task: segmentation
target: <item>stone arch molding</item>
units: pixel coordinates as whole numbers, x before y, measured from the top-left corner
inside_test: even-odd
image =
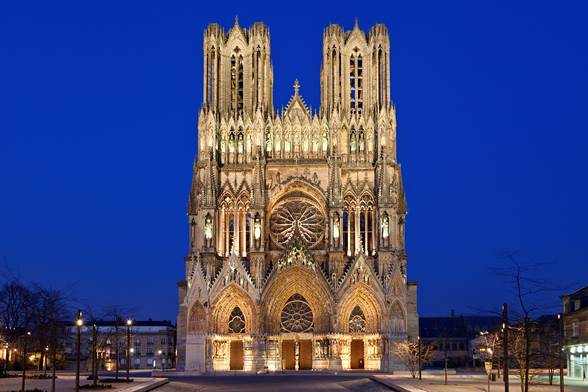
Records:
[[[270,333],[280,333],[280,323],[281,313],[287,302],[292,296],[297,294],[304,297],[312,311],[315,333],[324,333],[329,332],[333,307],[333,301],[332,294],[325,279],[313,270],[300,266],[291,266],[283,269],[269,282],[261,297],[261,308],[265,318],[265,329]]]
[[[359,306],[365,316],[366,326],[366,333],[381,333],[385,328],[383,320],[386,316],[386,310],[384,298],[380,295],[371,287],[364,283],[358,283],[349,290],[345,292],[344,296],[340,300],[337,313],[339,316],[339,330],[350,333],[349,320],[355,306]]]
[[[228,322],[229,324],[229,317],[234,309],[238,307],[243,314],[245,321],[245,333],[250,334],[258,331],[258,307],[248,294],[239,285],[232,283],[222,289],[213,301],[211,305],[210,313],[209,328],[216,333],[223,334],[227,334],[229,331]]]
[[[192,335],[199,334],[205,334],[207,331],[207,313],[205,308],[203,304],[197,299],[192,305],[189,311],[188,326],[188,334]]]

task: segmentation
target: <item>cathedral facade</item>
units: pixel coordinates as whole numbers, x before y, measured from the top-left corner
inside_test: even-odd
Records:
[[[287,106],[277,112],[273,104],[273,74],[268,27],[261,22],[245,29],[236,22],[228,31],[213,23],[204,32],[203,102],[198,117],[198,142],[188,209],[189,250],[185,260],[186,279],[179,282],[178,346],[178,370],[197,372],[318,369],[342,370],[353,369],[392,370],[400,366],[394,355],[394,342],[417,339],[416,283],[408,282],[404,236],[406,205],[400,165],[396,157],[396,114],[390,99],[390,42],[385,25],[374,25],[367,35],[356,25],[350,32],[335,24],[324,29],[320,85],[321,101],[319,110],[311,110],[302,97],[298,80]]]

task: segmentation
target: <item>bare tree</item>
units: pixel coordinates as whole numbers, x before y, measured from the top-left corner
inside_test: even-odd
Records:
[[[510,350],[514,355],[519,367],[519,376],[521,380],[521,392],[528,392],[531,377],[530,370],[533,366],[532,361],[534,355],[531,347],[534,330],[533,319],[541,312],[547,311],[550,307],[541,301],[541,296],[548,292],[562,290],[556,287],[549,281],[540,276],[548,264],[531,262],[525,263],[520,262],[516,255],[509,252],[506,257],[509,266],[495,269],[498,276],[503,278],[512,287],[517,311],[511,313],[515,320],[511,329],[513,333]]]
[[[119,306],[110,306],[105,309],[105,317],[109,319],[114,323],[113,340],[114,344],[115,362],[115,379],[118,380],[119,376],[120,352],[120,348],[121,330],[124,335],[125,318],[126,320],[132,312],[130,308]]]
[[[404,364],[411,374],[414,379],[418,373],[419,355],[419,344],[411,342],[398,342],[394,344],[394,348],[395,354],[400,361]],[[432,344],[422,344],[421,342],[420,355],[421,365],[429,362],[434,352]]]

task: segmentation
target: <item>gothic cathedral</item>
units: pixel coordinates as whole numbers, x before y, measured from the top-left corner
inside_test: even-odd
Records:
[[[401,169],[396,156],[396,114],[390,98],[390,46],[387,28],[381,24],[373,26],[367,35],[356,25],[350,32],[335,24],[324,29],[320,85],[321,99],[320,110],[314,111],[304,102],[298,81],[294,81],[294,92],[285,108],[276,112],[273,103],[273,74],[268,26],[260,22],[243,29],[237,22],[227,33],[219,24],[210,24],[204,33],[203,103],[198,116],[198,142],[188,209],[189,251],[185,261],[185,281],[179,281],[178,350],[178,369],[188,372],[320,369],[339,370],[355,369],[392,370],[401,367],[394,354],[394,342],[417,339],[416,283],[407,282],[407,262],[404,240],[406,206]]]

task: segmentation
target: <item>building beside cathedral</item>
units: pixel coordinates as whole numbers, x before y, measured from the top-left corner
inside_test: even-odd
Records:
[[[324,29],[320,88],[321,100],[319,111],[312,111],[302,97],[299,82],[294,82],[294,92],[285,108],[277,112],[273,102],[273,71],[268,27],[261,22],[245,29],[236,22],[227,32],[217,24],[210,24],[204,33],[203,103],[198,116],[198,148],[188,206],[189,250],[185,260],[186,280],[179,282],[178,349],[178,370],[201,372],[231,370],[327,369],[336,370],[355,369],[390,370],[401,367],[394,354],[394,342],[417,338],[416,283],[407,282],[407,261],[404,239],[406,208],[401,169],[396,156],[396,113],[390,97],[390,42],[385,25],[374,25],[367,35],[356,25],[350,32],[335,24]]]

